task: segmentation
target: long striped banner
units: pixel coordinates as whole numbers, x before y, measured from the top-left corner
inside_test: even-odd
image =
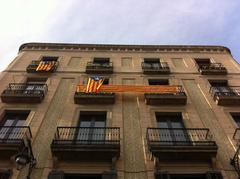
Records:
[[[179,86],[173,86],[165,85],[167,86],[162,85],[156,86],[158,85],[150,86],[139,86],[121,85],[102,85],[100,89],[99,88],[99,92],[125,92],[150,93],[176,93],[180,91]],[[86,92],[86,85],[77,85],[76,90],[76,92]]]

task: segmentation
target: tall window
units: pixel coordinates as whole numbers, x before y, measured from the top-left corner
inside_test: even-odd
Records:
[[[240,129],[240,113],[231,113],[231,115],[234,120]]]
[[[181,144],[181,142],[184,142],[189,141],[188,136],[185,130],[184,129],[185,127],[183,122],[181,113],[171,113],[167,112],[165,113],[156,113],[157,125],[158,129],[159,127],[160,137],[161,138],[160,140],[161,142],[165,142],[167,145],[172,144]]]
[[[4,116],[2,120],[0,122],[0,139],[14,139],[18,136],[15,135],[21,130],[20,126],[23,126],[29,114],[29,111],[17,111],[15,112],[11,111],[7,111]]]
[[[58,57],[54,56],[43,56],[41,60],[44,61],[57,61],[58,59]]]
[[[210,59],[208,58],[195,58],[195,61],[200,68],[203,68],[205,66],[209,66],[211,63]]]
[[[169,80],[167,79],[148,79],[149,86],[150,85],[169,85]]]
[[[23,92],[26,94],[39,94],[45,90],[44,87],[45,83],[47,80],[47,78],[27,78],[25,91]]]
[[[106,118],[106,112],[82,112],[80,113],[79,126],[79,130],[77,133],[77,140],[79,140],[83,142],[93,143],[97,142],[102,142],[105,140],[105,136]]]
[[[224,95],[231,95],[231,91],[232,91],[230,87],[229,89],[228,82],[227,80],[209,80],[210,85],[213,87],[214,87],[214,92],[216,93],[220,93]]]
[[[102,66],[106,65],[109,65],[110,61],[110,59],[108,58],[94,58],[93,61],[94,64],[99,65],[104,65]]]
[[[144,58],[144,65],[149,68],[158,68],[156,69],[160,68],[160,62],[159,58]]]

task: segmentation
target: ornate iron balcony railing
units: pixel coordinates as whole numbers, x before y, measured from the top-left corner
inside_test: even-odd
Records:
[[[147,69],[158,70],[165,69],[169,70],[169,67],[167,62],[152,63],[142,62],[142,67],[143,69]]]
[[[69,144],[74,145],[96,145],[101,144],[101,145],[105,144],[116,145],[120,145],[120,128],[116,127],[59,127],[58,126],[56,134],[55,132],[55,137],[53,141],[53,144],[69,145]]]
[[[216,145],[215,141],[212,140],[212,136],[210,134],[209,129],[201,128],[152,128],[148,128],[147,131],[147,140],[149,145],[173,146],[201,146]]]
[[[30,95],[42,95],[44,96],[48,89],[47,85],[45,84],[28,83],[10,83],[7,88],[7,89],[4,90],[2,94],[7,94],[18,95],[18,94],[27,96]]]
[[[214,86],[210,87],[210,92],[214,97],[219,96],[224,96],[222,97],[227,96],[225,97],[230,96],[228,97],[233,96],[239,96],[240,98],[240,86],[215,86],[213,87]]]
[[[29,126],[0,126],[0,144],[5,143],[13,143],[15,141],[22,141],[26,136],[31,138],[32,136],[32,134]]]

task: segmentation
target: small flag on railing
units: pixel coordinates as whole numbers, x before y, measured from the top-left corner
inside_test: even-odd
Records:
[[[54,66],[56,62],[54,61],[40,61],[40,62],[36,70],[37,71],[50,71]]]
[[[97,77],[90,77],[88,80],[87,86],[85,92],[98,92],[104,81],[105,80],[101,77],[95,76]]]

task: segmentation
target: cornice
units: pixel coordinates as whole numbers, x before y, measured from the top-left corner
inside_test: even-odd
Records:
[[[43,50],[60,51],[118,51],[123,52],[121,51],[136,52],[183,52],[198,53],[202,52],[209,53],[227,53],[231,54],[231,52],[228,48],[223,46],[203,45],[128,45],[106,44],[84,44],[52,43],[38,43],[32,42],[34,43],[26,43],[21,45],[19,49],[19,52],[24,51],[39,51]]]

